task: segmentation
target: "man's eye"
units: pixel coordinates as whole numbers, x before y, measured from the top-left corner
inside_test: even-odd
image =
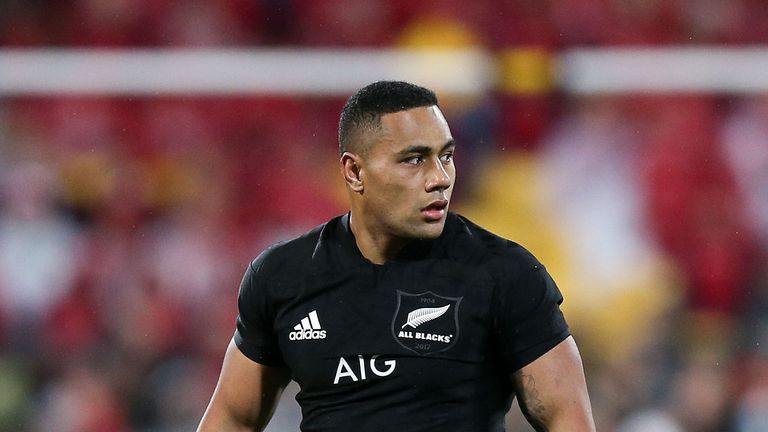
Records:
[[[413,156],[415,157],[411,157],[404,160],[405,163],[414,165],[418,165],[422,163],[423,162],[423,158],[420,156]]]
[[[453,153],[446,153],[441,156],[441,161],[446,164],[451,162],[453,159]]]

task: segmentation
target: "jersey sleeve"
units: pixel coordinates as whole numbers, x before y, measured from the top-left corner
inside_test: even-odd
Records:
[[[285,364],[277,339],[273,324],[274,320],[270,312],[268,296],[267,278],[265,274],[263,263],[265,259],[265,253],[249,264],[244,275],[240,287],[238,297],[238,314],[234,339],[236,345],[244,355],[255,362],[268,366],[281,366]]]
[[[496,343],[503,362],[511,373],[516,371],[537,359],[569,336],[570,332],[560,308],[563,298],[557,286],[542,264],[532,264],[521,272],[518,277],[502,283],[498,288],[495,316],[496,330]]]

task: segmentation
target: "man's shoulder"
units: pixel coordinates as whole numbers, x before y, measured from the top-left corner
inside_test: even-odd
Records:
[[[278,242],[268,247],[251,262],[254,271],[261,273],[269,273],[285,271],[298,271],[307,268],[316,254],[322,242],[323,237],[327,237],[329,232],[335,229],[341,217],[337,216],[327,221],[298,236]]]
[[[449,237],[448,247],[450,255],[457,256],[471,257],[488,266],[500,266],[508,271],[523,270],[541,265],[537,258],[528,250],[517,242],[503,237],[475,223],[465,216],[453,213],[448,233]]]

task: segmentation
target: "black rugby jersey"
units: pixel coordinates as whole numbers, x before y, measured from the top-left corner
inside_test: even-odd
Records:
[[[296,397],[302,411],[301,431],[442,431],[469,432],[504,431],[504,418],[513,398],[509,375],[539,357],[570,335],[559,306],[563,297],[542,264],[520,245],[492,234],[459,215],[449,213],[442,235],[434,241],[418,241],[406,248],[397,260],[379,266],[363,258],[348,226],[348,215],[337,217],[298,238],[271,247],[251,263],[244,276],[238,298],[239,315],[234,340],[243,354],[262,365],[287,367],[301,389]]]

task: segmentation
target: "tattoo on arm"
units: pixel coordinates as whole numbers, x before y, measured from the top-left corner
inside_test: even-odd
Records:
[[[524,415],[531,425],[539,432],[547,432],[546,419],[548,414],[546,408],[540,398],[539,392],[536,387],[536,383],[534,377],[518,371],[514,374],[515,378],[515,390],[518,397],[518,402]]]

